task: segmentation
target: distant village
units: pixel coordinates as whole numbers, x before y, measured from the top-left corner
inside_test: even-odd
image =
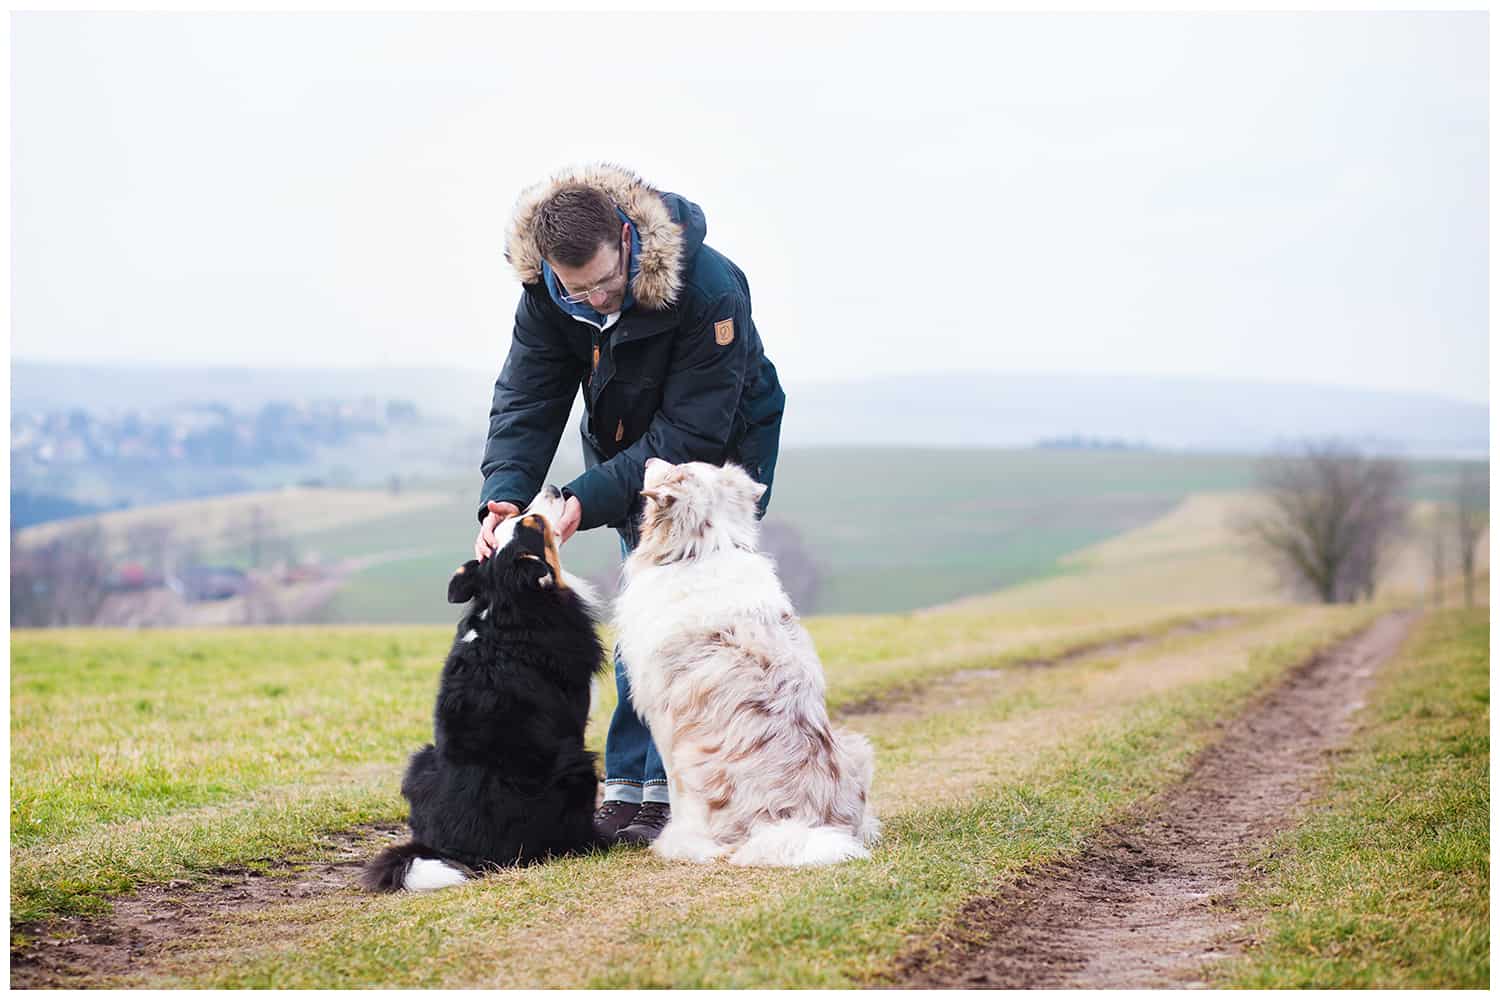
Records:
[[[380,433],[393,425],[419,422],[417,407],[410,401],[365,399],[356,401],[314,400],[269,403],[252,412],[237,412],[223,404],[191,404],[151,412],[131,411],[104,416],[79,409],[63,412],[12,414],[11,465],[66,466],[106,461],[157,464],[244,466],[308,461],[316,447],[344,444],[359,434]]]
[[[12,618],[17,625],[96,624],[143,625],[283,621],[325,598],[336,581],[329,566],[301,563],[285,546],[280,528],[255,510],[243,528],[250,551],[259,553],[246,567],[205,563],[194,545],[182,541],[168,522],[141,524],[128,535],[125,554],[108,555],[96,528],[84,528],[41,545],[21,545],[16,533],[31,525],[126,506],[117,495],[95,498],[71,484],[104,476],[110,481],[166,482],[167,476],[214,485],[233,480],[233,470],[273,465],[316,469],[316,452],[422,422],[417,407],[407,400],[295,400],[238,412],[222,404],[194,404],[110,413],[85,411],[13,413],[11,442]],[[202,613],[193,609],[206,604],[224,605],[222,611]],[[303,485],[322,485],[313,477]]]

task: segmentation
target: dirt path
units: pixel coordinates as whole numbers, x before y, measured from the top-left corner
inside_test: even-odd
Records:
[[[1415,619],[1414,613],[1388,614],[1362,634],[1311,660],[1224,729],[1223,738],[1199,757],[1189,777],[1101,835],[1074,859],[1046,867],[994,896],[970,902],[940,944],[909,954],[899,962],[894,984],[906,987],[1099,988],[1145,988],[1206,985],[1199,978],[1206,963],[1232,950],[1237,923],[1232,895],[1247,872],[1246,855],[1292,821],[1315,787],[1330,751],[1346,740],[1376,669],[1396,651]]]
[[[359,868],[373,853],[405,836],[404,823],[354,829],[335,836],[331,858],[304,866],[279,861],[280,872],[262,873],[239,868],[221,870],[200,881],[179,880],[162,886],[152,886],[113,901],[112,913],[101,917],[70,917],[11,929],[29,939],[27,944],[11,951],[11,988],[62,988],[104,985],[109,979],[123,975],[139,962],[150,962],[166,950],[219,927],[234,914],[342,891],[351,891]]]
[[[351,892],[360,863],[405,833],[402,825],[352,830],[336,838],[331,857],[311,865],[279,862],[270,875],[229,868],[206,878],[147,887],[113,901],[112,912],[104,916],[67,918],[13,928],[29,942],[12,952],[12,986],[40,988],[117,983],[218,932],[239,915]],[[940,678],[877,703],[873,699],[859,707],[860,723],[907,721],[978,700],[1004,675],[1022,676],[1030,669],[1058,667],[1097,656],[1119,655],[1185,635],[1219,630],[1240,620],[1235,615],[1194,619],[1154,635],[1134,635],[1076,646],[1048,659],[1035,659],[1001,669],[975,669]]]
[[[13,986],[135,985],[154,971],[175,966],[187,968],[202,960],[191,954],[201,948],[213,950],[236,925],[265,912],[305,913],[309,907],[358,905],[353,882],[359,863],[402,834],[401,826],[353,831],[338,840],[333,857],[302,868],[288,864],[271,878],[242,871],[223,871],[208,879],[147,888],[117,900],[108,916],[64,920],[14,929],[32,940],[12,953]],[[998,682],[1051,675],[1050,669],[1039,675],[1031,668],[1058,667],[1146,651],[1159,641],[1169,648],[1195,636],[1225,631],[1227,640],[1238,634],[1228,627],[1240,619],[1225,616],[1197,619],[1150,637],[1134,636],[1063,652],[1057,657],[999,671],[971,670],[925,685],[919,695],[908,691],[882,705],[883,711],[853,720],[856,727],[868,728],[879,721],[896,727],[933,713],[944,715],[957,700],[970,707],[996,695]],[[1145,692],[1155,683],[1170,687],[1182,682],[1178,661],[1197,665],[1205,654],[1191,644],[1152,664],[1151,679],[1128,682]],[[1299,620],[1290,620],[1254,633],[1260,644],[1301,631]],[[1115,704],[1122,694],[1110,694],[1117,670],[1098,674],[1099,698]],[[604,872],[602,890],[616,891],[628,873]],[[696,886],[702,874],[692,870],[675,874]],[[987,765],[969,777],[994,779],[994,768]],[[660,887],[669,898],[670,873],[662,874]],[[972,738],[957,741],[972,750]]]
[[[1226,614],[1216,616],[1192,619],[1155,633],[1132,633],[1109,639],[1087,642],[1067,648],[1051,656],[1024,659],[996,667],[974,668],[906,684],[888,693],[864,698],[841,706],[831,714],[840,721],[851,720],[857,726],[859,717],[873,715],[898,715],[913,716],[930,713],[934,708],[926,703],[934,691],[949,688],[959,691],[1017,669],[1037,669],[1061,667],[1088,658],[1123,654],[1185,635],[1219,630],[1243,621],[1244,615]]]

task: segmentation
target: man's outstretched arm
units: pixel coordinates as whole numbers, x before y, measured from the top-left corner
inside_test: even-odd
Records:
[[[481,529],[476,545],[476,557],[484,558],[490,551],[481,552],[481,546],[494,547],[493,527],[506,517],[518,512],[539,490],[554,456],[587,365],[570,355],[551,331],[530,295],[523,293],[517,308],[511,348],[494,389],[487,440],[480,470],[484,478],[478,511]]]

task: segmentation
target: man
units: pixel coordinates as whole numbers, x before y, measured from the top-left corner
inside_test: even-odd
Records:
[[[506,256],[523,285],[510,352],[495,387],[484,458],[476,558],[486,559],[495,548],[494,527],[516,513],[543,485],[575,396],[582,387],[586,410],[581,429],[586,470],[563,489],[567,502],[559,531],[564,542],[576,531],[607,525],[618,530],[623,556],[636,545],[644,462],[653,456],[671,463],[735,461],[768,489],[759,504],[762,516],[770,496],[785,396],[753,322],[748,284],[738,266],[702,242],[707,228],[701,208],[679,195],[655,191],[630,172],[612,165],[593,165],[562,172],[521,194],[507,237]],[[608,841],[640,844],[652,841],[670,817],[667,777],[648,729],[630,706],[625,670],[616,655],[615,672],[619,700],[605,742],[605,799],[595,816],[595,829]]]

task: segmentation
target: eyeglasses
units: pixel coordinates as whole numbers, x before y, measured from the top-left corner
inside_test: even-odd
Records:
[[[580,304],[591,301],[597,296],[607,299],[625,285],[629,247],[628,232],[623,234],[616,273],[610,278],[582,292],[562,295],[562,301],[571,304]]]

